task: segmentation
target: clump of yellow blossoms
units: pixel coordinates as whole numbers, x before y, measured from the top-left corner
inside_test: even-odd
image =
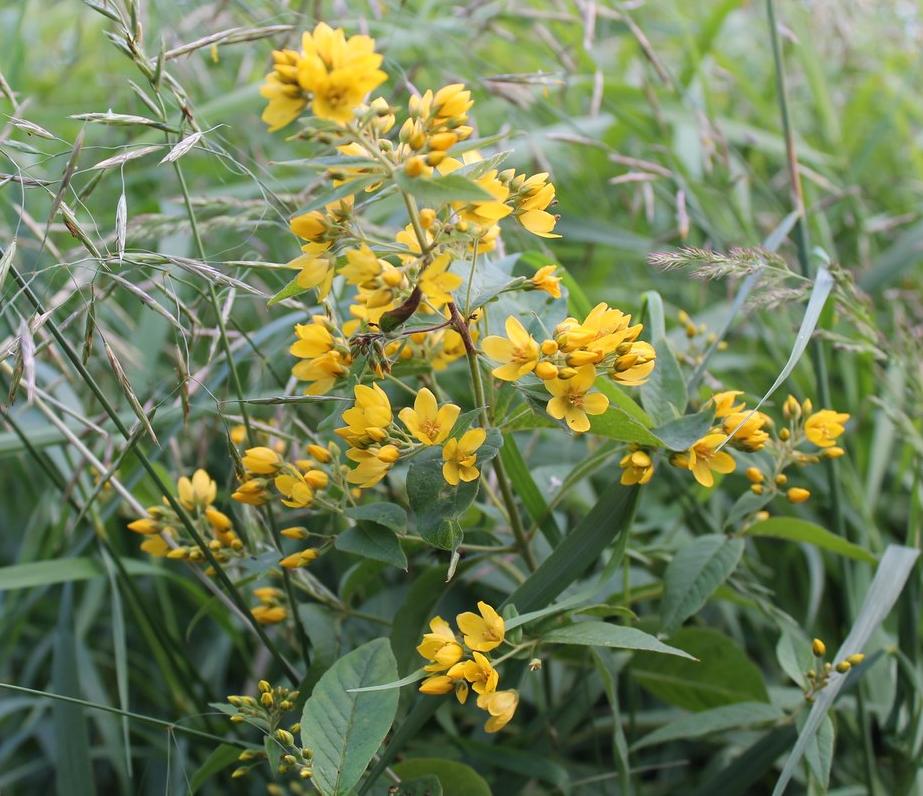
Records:
[[[806,684],[804,694],[806,701],[813,702],[818,692],[828,685],[834,672],[844,675],[850,671],[853,667],[858,666],[864,661],[865,657],[864,653],[854,653],[847,656],[838,662],[823,661],[826,655],[826,644],[820,639],[816,638],[812,640],[811,651],[815,660],[815,666],[804,673]]]
[[[418,689],[424,694],[441,695],[454,692],[459,703],[464,704],[471,689],[477,694],[477,706],[489,714],[483,729],[489,733],[497,732],[511,721],[518,705],[519,698],[516,690],[498,690],[499,674],[486,654],[505,642],[505,624],[503,618],[489,605],[482,601],[477,604],[479,613],[465,612],[455,617],[461,641],[447,621],[437,616],[430,621],[430,632],[425,634],[417,648],[418,653],[429,662],[423,667],[427,675]]]

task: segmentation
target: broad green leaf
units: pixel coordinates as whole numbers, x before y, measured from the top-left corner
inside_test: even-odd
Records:
[[[393,530],[375,522],[360,521],[357,525],[342,532],[334,538],[334,545],[338,550],[386,563],[406,571],[408,562],[399,540]]]
[[[692,627],[681,629],[668,640],[699,660],[695,662],[676,657],[640,653],[635,656],[632,663],[633,676],[645,689],[664,702],[689,710],[698,711],[723,705],[749,701],[768,702],[768,696],[761,672],[748,658],[737,644],[719,631],[708,628]]]
[[[652,447],[663,447],[663,442],[645,426],[619,407],[611,406],[602,415],[590,416],[590,432],[597,435],[624,442],[630,442]],[[604,380],[599,380],[601,384]]]
[[[835,743],[835,729],[829,713],[824,716],[815,734],[811,736],[805,748],[805,756],[812,773],[819,783],[824,792],[828,790]],[[806,714],[800,714],[798,722],[799,730],[803,730],[806,719]]]
[[[313,782],[323,796],[338,796],[348,794],[357,784],[391,727],[398,705],[398,691],[390,690],[368,693],[349,693],[348,689],[392,681],[397,678],[396,664],[387,639],[381,638],[362,645],[336,662],[320,679],[305,704],[301,720],[301,744],[313,751]]]
[[[444,796],[444,791],[441,782],[437,776],[430,774],[420,777],[402,779],[399,783],[387,782],[379,782],[372,792],[374,796]],[[397,769],[393,766],[392,770]]]
[[[426,451],[415,459],[409,469],[406,484],[409,502],[416,518],[417,532],[433,546],[447,550],[455,550],[461,542],[463,535],[458,519],[472,503],[477,495],[480,479],[454,486],[447,483],[442,472],[442,461],[439,449]],[[502,436],[498,430],[490,428],[486,439],[477,452],[477,463],[483,478],[485,465],[496,456],[502,443]]]
[[[616,625],[601,621],[593,620],[579,622],[549,631],[542,636],[542,643],[551,643],[638,650],[695,659],[682,650],[660,642],[657,638],[636,628]]]
[[[854,559],[873,564],[878,561],[872,554],[863,548],[835,534],[812,522],[794,517],[777,516],[755,523],[746,530],[749,536],[766,537],[806,543]]]
[[[610,406],[621,410],[627,414],[631,419],[636,421],[649,430],[654,424],[653,420],[631,396],[626,388],[607,378],[599,378],[594,385],[598,390],[609,398]]]
[[[448,202],[455,201],[475,202],[480,201],[491,201],[493,197],[473,181],[459,174],[450,174],[431,178],[425,177],[410,177],[401,170],[395,173],[395,181],[401,189],[410,194],[426,207],[438,207]]]
[[[404,508],[398,504],[386,502],[364,504],[359,506],[347,508],[345,512],[346,516],[356,520],[363,520],[373,522],[400,533],[407,530],[408,521],[407,514]]]
[[[805,673],[815,666],[815,662],[811,647],[811,641],[800,628],[793,625],[785,624],[776,646],[776,656],[782,670],[800,687],[804,688],[806,684]]]
[[[522,613],[539,609],[549,604],[569,586],[580,578],[596,563],[607,546],[625,539],[634,514],[639,494],[638,487],[625,487],[613,482],[603,492],[592,509],[563,540],[545,561],[504,601],[504,605],[513,604]]]
[[[650,340],[656,352],[656,364],[648,380],[641,388],[641,398],[643,407],[657,425],[663,425],[677,418],[685,409],[687,402],[687,392],[684,377],[666,336],[663,301],[660,294],[655,291],[649,291],[644,294],[646,324],[649,328]]]
[[[668,636],[688,618],[700,610],[717,587],[723,583],[735,569],[743,553],[744,540],[715,534],[695,538],[678,550],[667,567],[664,577],[665,588],[661,609],[661,629]]]
[[[920,553],[917,549],[896,545],[889,545],[883,555],[852,628],[832,660],[840,660],[857,651],[865,650],[869,638],[891,611],[901,592]],[[809,714],[787,759],[773,791],[773,796],[781,796],[784,792],[814,735],[819,729],[848,675],[834,674],[828,684],[817,696]]]
[[[216,774],[236,763],[241,752],[239,747],[226,744],[221,744],[211,752],[200,767],[193,773],[189,783],[189,792],[192,796],[210,779]]]
[[[671,721],[645,736],[632,746],[633,750],[677,740],[685,740],[734,729],[751,728],[759,725],[778,721],[784,717],[784,712],[775,706],[759,702],[740,702],[697,712]]]
[[[491,796],[491,789],[481,775],[469,766],[459,762],[438,758],[408,758],[392,767],[401,780],[410,780],[427,776],[435,776],[440,783],[444,796]]]
[[[685,451],[709,431],[714,422],[714,409],[707,409],[695,414],[683,416],[651,430],[670,451]]]
[[[500,458],[516,494],[523,503],[532,520],[537,524],[548,542],[553,547],[559,543],[562,536],[553,514],[548,508],[544,497],[535,482],[519,450],[514,437],[510,434],[504,434],[504,443],[500,451]]]
[[[283,749],[278,740],[269,734],[264,737],[264,749],[266,756],[269,769],[274,779],[278,770],[283,752]]]

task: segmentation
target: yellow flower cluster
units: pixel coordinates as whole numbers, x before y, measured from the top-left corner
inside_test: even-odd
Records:
[[[367,36],[358,35],[347,38],[341,29],[332,29],[324,23],[319,23],[312,33],[303,33],[301,51],[287,50],[273,52],[274,69],[266,78],[260,92],[269,102],[262,117],[272,132],[280,129],[296,119],[309,103],[314,116],[342,124],[349,122],[367,94],[386,80],[388,76],[379,69],[383,57],[374,51],[374,40]]]
[[[246,449],[241,461],[244,469],[243,479],[231,497],[239,502],[256,506],[263,505],[272,498],[270,486],[274,487],[284,506],[291,508],[306,508],[312,505],[318,492],[324,490],[330,482],[330,476],[324,466],[331,462],[333,455],[330,449],[314,444],[307,446],[308,458],[297,460],[293,463],[288,462],[273,448],[262,446]]]
[[[482,348],[488,357],[501,364],[491,371],[496,378],[506,381],[515,381],[532,373],[542,380],[552,397],[547,404],[547,411],[554,419],[563,420],[574,432],[584,432],[590,429],[589,415],[599,415],[606,411],[610,401],[603,393],[591,392],[598,375],[603,374],[624,386],[639,386],[647,380],[655,365],[656,355],[653,345],[637,339],[643,329],[643,324],[631,325],[631,316],[600,302],[582,322],[569,316],[555,328],[553,336],[538,343],[515,316],[509,316],[505,322],[506,337],[490,336],[483,339]],[[551,274],[538,272],[535,278],[544,284]]]
[[[401,409],[398,416],[406,431],[398,427],[393,421],[393,411],[388,396],[377,383],[370,385],[357,385],[354,389],[355,404],[341,415],[346,425],[335,432],[350,444],[345,456],[358,465],[347,473],[347,482],[367,489],[381,481],[397,461],[426,446],[442,446],[443,474],[447,482],[452,486],[477,479],[480,473],[476,465],[476,453],[486,438],[486,431],[480,428],[468,429],[459,439],[449,438],[460,413],[460,407],[450,403],[439,406],[435,395],[426,387],[418,391],[413,406]]]
[[[189,514],[203,538],[208,539],[208,545],[216,560],[222,563],[242,554],[243,544],[234,529],[231,519],[212,505],[217,497],[217,484],[204,469],[197,469],[191,477],[182,476],[177,483],[177,500]],[[192,538],[187,538],[184,527],[178,516],[164,498],[164,505],[148,507],[147,516],[128,523],[128,529],[145,537],[140,546],[142,550],[152,556],[199,562],[205,560],[205,555]]]
[[[826,655],[826,645],[820,638],[814,638],[811,645],[811,652],[815,659],[815,666],[804,673],[807,685],[804,690],[805,700],[812,703],[818,692],[828,685],[834,673],[846,674],[855,666],[862,664],[865,658],[864,653],[854,653],[847,656],[838,662],[823,661]]]
[[[284,602],[284,594],[281,589],[269,586],[254,588],[253,594],[259,603],[251,607],[251,613],[259,623],[269,625],[281,623],[287,618],[288,612]]]
[[[484,728],[488,733],[497,732],[509,723],[517,708],[519,699],[517,690],[498,691],[499,674],[486,654],[503,644],[505,637],[505,624],[503,618],[489,605],[482,601],[477,604],[479,613],[463,612],[456,617],[457,626],[462,636],[461,641],[446,620],[437,616],[430,621],[430,632],[425,634],[417,648],[420,655],[428,661],[424,668],[428,675],[419,688],[422,693],[430,695],[441,695],[453,692],[460,703],[464,704],[468,698],[469,688],[477,694],[477,706],[489,713]]]
[[[789,478],[783,471],[792,464],[807,465],[819,461],[821,457],[833,458],[843,455],[843,449],[834,445],[850,415],[826,409],[813,413],[810,400],[800,403],[790,395],[783,404],[783,415],[789,424],[774,433],[774,421],[763,412],[747,410],[745,401],[739,400],[742,392],[730,390],[714,394],[709,402],[719,423],[685,452],[673,454],[670,460],[673,465],[690,470],[698,483],[706,487],[714,486],[714,473],[727,474],[736,470],[736,462],[726,448],[732,448],[747,453],[770,452],[772,462],[765,469],[751,465],[745,472],[755,494],[769,496],[788,484]],[[806,488],[789,486],[784,493],[791,503],[802,503],[811,496]],[[633,477],[630,457],[622,459],[623,483],[642,483],[626,480]],[[821,449],[819,454],[799,449],[805,443],[810,443]]]

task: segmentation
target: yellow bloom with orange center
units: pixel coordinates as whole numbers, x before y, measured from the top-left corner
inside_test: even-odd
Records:
[[[476,465],[476,453],[486,438],[486,431],[482,428],[474,428],[465,432],[460,439],[451,438],[444,444],[442,452],[443,464],[442,471],[445,479],[451,486],[456,486],[461,482],[468,482],[476,480],[481,475]]]
[[[449,677],[464,678],[475,692],[479,694],[488,694],[495,691],[500,677],[487,657],[480,652],[474,650],[473,659],[459,662],[452,666],[447,673]]]
[[[558,265],[551,264],[542,267],[538,269],[533,277],[529,281],[535,288],[546,292],[555,299],[561,298],[561,278],[554,275]]]
[[[382,56],[374,51],[374,40],[368,36],[356,35],[347,39],[342,29],[332,29],[324,23],[319,23],[313,32],[302,34],[302,56],[299,61],[297,74],[300,86],[312,94],[311,109],[314,115],[320,118],[344,124],[350,121],[356,108],[362,105],[367,94],[387,79],[387,75],[378,68],[382,61]]]
[[[491,733],[497,732],[507,725],[512,719],[518,706],[519,696],[517,690],[498,691],[482,694],[478,697],[477,706],[487,712],[491,716],[486,722],[484,728],[486,732]]]
[[[361,384],[354,387],[354,406],[343,412],[342,418],[347,425],[334,431],[340,436],[347,440],[351,445],[358,446],[368,445],[374,442],[381,442],[387,438],[387,429],[392,420],[392,410],[387,394],[376,382],[370,386]]]
[[[723,450],[716,450],[725,440],[725,435],[718,433],[710,433],[701,438],[685,453],[674,457],[677,464],[687,467],[692,473],[698,483],[706,487],[711,487],[715,484],[713,472],[725,474],[735,471],[736,463],[731,455]]]
[[[426,445],[436,445],[441,444],[446,440],[454,425],[460,413],[460,407],[450,403],[439,407],[436,398],[428,388],[422,388],[416,396],[413,409],[406,407],[399,412],[399,418],[415,438]]]
[[[607,410],[609,403],[608,397],[599,392],[589,393],[596,379],[596,371],[594,365],[586,365],[576,369],[578,373],[569,379],[553,378],[543,383],[553,397],[547,403],[546,410],[550,416],[558,420],[564,419],[570,429],[578,433],[587,432],[590,428],[589,415],[601,415]]]
[[[503,364],[493,369],[492,373],[496,378],[506,381],[515,381],[534,370],[539,360],[540,350],[538,343],[531,337],[521,322],[514,316],[508,316],[505,322],[506,338],[492,335],[485,338],[482,343],[482,348],[488,357]]]
[[[805,434],[809,441],[821,448],[827,448],[833,446],[836,440],[845,430],[845,424],[851,416],[847,413],[842,413],[827,409],[822,409],[808,416],[804,424]]]
[[[499,646],[505,638],[505,622],[492,606],[480,600],[477,604],[479,615],[469,611],[459,614],[456,618],[457,625],[464,637],[464,642],[472,651],[483,652],[488,652]]]
[[[449,624],[446,620],[437,616],[429,622],[430,632],[423,635],[421,643],[416,647],[417,652],[424,658],[431,662],[425,667],[426,671],[433,672],[445,671],[462,659],[463,650]]]
[[[624,485],[645,484],[650,481],[654,473],[653,461],[647,452],[639,449],[626,453],[619,462],[622,472],[620,483]]]

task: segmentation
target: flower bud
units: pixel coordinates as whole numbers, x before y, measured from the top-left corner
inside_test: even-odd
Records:
[[[840,673],[844,673],[848,672],[851,668],[851,663],[847,660],[843,660],[836,664],[836,671]]]
[[[786,494],[787,498],[791,503],[796,504],[802,503],[806,501],[810,498],[810,491],[806,489],[797,487],[793,487],[788,490]]]
[[[812,652],[814,656],[819,657],[823,657],[826,652],[826,648],[825,644],[822,640],[818,638],[814,638],[812,642]]]
[[[853,666],[857,666],[862,663],[865,657],[863,653],[856,653],[848,656],[846,660]]]
[[[422,158],[418,156],[414,156],[407,161],[404,168],[405,173],[410,177],[413,178],[420,176],[425,170],[425,164]]]
[[[544,355],[548,356],[552,356],[557,353],[558,349],[558,343],[551,339],[545,339],[541,344],[541,351]]]
[[[541,379],[546,381],[558,377],[559,370],[552,362],[542,361],[537,364],[534,371],[536,376]]]
[[[759,484],[763,482],[764,476],[762,472],[756,467],[750,466],[745,472],[746,477],[754,484]]]
[[[282,729],[277,729],[275,735],[278,740],[287,747],[293,746],[295,740],[293,735],[289,731]]]

